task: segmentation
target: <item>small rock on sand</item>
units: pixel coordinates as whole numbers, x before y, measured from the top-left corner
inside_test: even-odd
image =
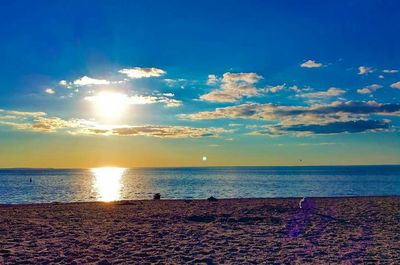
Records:
[[[212,196],[208,198],[207,201],[209,201],[214,202],[219,200]]]

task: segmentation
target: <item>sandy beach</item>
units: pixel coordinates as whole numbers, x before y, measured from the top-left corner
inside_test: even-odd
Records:
[[[359,197],[357,198],[317,198],[309,200],[306,208],[299,209],[299,199],[233,199],[216,201],[196,200],[128,201],[108,203],[87,203],[16,205],[0,205],[0,264],[181,264],[185,263],[212,264],[374,264],[400,264],[400,197]]]

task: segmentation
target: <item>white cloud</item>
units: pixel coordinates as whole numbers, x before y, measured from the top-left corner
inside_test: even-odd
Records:
[[[55,90],[51,88],[47,88],[46,90],[45,88],[45,93],[50,94],[54,94],[55,92]]]
[[[136,67],[132,68],[125,68],[118,71],[120,73],[128,76],[129,78],[134,79],[142,78],[157,77],[166,74],[166,73],[164,70],[156,68],[147,68]]]
[[[3,110],[4,113],[11,115],[13,115],[21,117],[35,117],[48,115],[44,112],[29,112],[21,111],[7,110]]]
[[[268,92],[272,93],[276,93],[284,89],[285,89],[285,85],[284,84],[282,85],[272,86],[265,88],[265,91]]]
[[[297,93],[300,93],[301,91],[301,89],[296,85],[292,85],[294,86],[289,87],[289,89]]]
[[[381,72],[386,73],[398,73],[399,71],[400,70],[392,69],[386,69]]]
[[[357,74],[362,75],[374,72],[374,71],[371,67],[361,66],[358,68],[359,72],[359,73]]]
[[[307,60],[307,61],[301,64],[300,66],[304,68],[315,68],[322,67],[322,64],[320,63],[315,62],[317,61],[311,60]]]
[[[391,88],[400,89],[400,81],[396,82],[390,85]]]
[[[60,82],[59,80],[59,85],[63,86],[67,86],[68,84],[66,80],[61,80]]]
[[[374,92],[376,90],[382,88],[382,86],[378,84],[372,84],[374,85],[370,85],[357,90],[357,93],[362,94],[370,94]]]
[[[208,75],[208,78],[207,83],[208,85],[212,85],[216,84],[219,80],[216,75],[212,74]]]
[[[254,73],[232,73],[228,72],[223,74],[221,81],[221,87],[201,96],[200,95],[200,99],[205,101],[220,102],[234,102],[246,97],[250,98],[251,97],[258,96],[262,90],[255,87],[255,83],[262,79],[263,77]]]
[[[81,77],[81,78],[74,81],[73,82],[74,85],[79,86],[99,85],[109,85],[111,82],[107,80],[101,79],[99,79],[91,78],[87,76],[86,76]],[[66,80],[61,80],[64,81]]]
[[[120,93],[113,93],[113,94],[121,104],[126,105],[143,105],[148,104],[163,103],[167,107],[177,107],[182,105],[182,101],[171,98],[175,95],[171,93],[164,93],[168,95],[149,95],[151,96],[137,95],[130,96]],[[104,95],[104,92],[96,95],[85,97],[85,101],[86,100],[93,102],[102,102],[107,101],[107,95]]]
[[[167,86],[176,88],[177,87],[183,89],[188,85],[194,82],[192,79],[192,81],[181,78],[175,79],[171,79],[167,78],[162,80],[167,84]]]
[[[300,94],[298,95],[299,97],[310,98],[322,98],[339,96],[347,92],[343,89],[331,87],[333,88],[330,88],[326,91],[311,92],[309,93]]]

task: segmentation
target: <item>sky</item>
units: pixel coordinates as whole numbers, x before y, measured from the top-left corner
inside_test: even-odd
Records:
[[[154,1],[2,1],[0,12],[0,167],[82,168],[104,166],[134,167],[296,165],[400,164],[400,24],[398,18],[400,2],[396,0],[302,1],[239,1]]]

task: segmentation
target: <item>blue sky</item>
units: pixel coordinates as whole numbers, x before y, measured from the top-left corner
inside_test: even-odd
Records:
[[[51,166],[58,167],[95,166],[107,163],[126,166],[235,165],[337,164],[379,164],[400,162],[400,136],[398,132],[400,107],[400,25],[397,12],[400,7],[399,1],[112,1],[51,1],[38,3],[34,1],[7,1],[0,10],[0,85],[0,150],[1,166]],[[149,156],[158,153],[156,157],[126,161],[121,156],[142,156],[138,150],[125,150],[123,146],[145,146]],[[99,143],[114,151],[83,163],[77,161],[81,154],[95,156]],[[36,146],[43,147],[44,159],[37,159]],[[15,150],[15,144],[25,146],[20,151]],[[71,150],[71,140],[78,146]],[[205,162],[201,160],[203,156],[211,157]]]

